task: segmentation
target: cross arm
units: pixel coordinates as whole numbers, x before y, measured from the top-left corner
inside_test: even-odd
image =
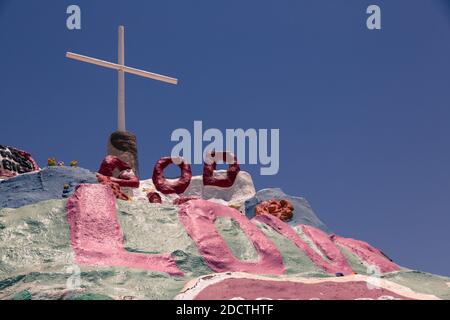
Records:
[[[123,70],[124,72],[163,82],[176,85],[178,83],[178,79],[173,78],[162,75],[141,70],[109,62],[102,60],[97,59],[69,52],[67,52],[65,57],[79,61],[88,63],[116,70],[118,71]]]

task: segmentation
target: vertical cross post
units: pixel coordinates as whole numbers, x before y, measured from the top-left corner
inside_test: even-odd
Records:
[[[123,68],[118,71],[118,132],[126,132],[125,120],[125,72]],[[124,67],[125,65],[125,47],[124,32],[125,34],[124,26],[119,26],[118,33],[118,65]]]

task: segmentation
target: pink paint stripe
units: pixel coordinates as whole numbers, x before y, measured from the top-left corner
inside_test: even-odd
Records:
[[[381,273],[393,272],[401,269],[398,265],[389,260],[380,250],[375,248],[366,242],[338,236],[334,235],[330,237],[335,243],[344,247],[348,249],[355,254],[367,264],[377,266],[380,270]]]
[[[326,257],[330,261],[338,266],[338,268],[343,268],[345,272],[339,271],[345,275],[354,273],[347,260],[343,254],[336,245],[332,242],[327,234],[321,230],[311,226],[305,225],[301,225],[299,226],[306,236],[308,236]]]
[[[343,255],[337,247],[331,242],[326,234],[315,228],[308,226],[301,225],[302,230],[306,230],[307,234],[322,252],[329,260],[325,260],[322,256],[315,251],[303,240],[300,237],[293,228],[279,219],[270,215],[261,215],[254,218],[255,220],[263,223],[269,226],[282,235],[291,241],[310,258],[312,262],[325,271],[332,274],[341,273],[345,275],[353,274],[353,271]]]
[[[362,281],[356,281],[341,283],[334,282],[310,283],[293,282],[288,280],[284,281],[274,281],[237,278],[235,279],[227,279],[211,285],[207,287],[196,296],[194,300],[229,300],[238,297],[245,300],[254,300],[262,298],[276,300],[307,300],[311,299],[330,300],[353,300],[362,298],[377,299],[388,296],[396,299],[407,300],[414,300],[383,288],[377,288],[369,289],[366,282]]]
[[[68,222],[70,226],[71,242],[76,255],[76,260],[80,265],[99,266],[108,266],[123,267],[148,270],[167,273],[176,276],[183,276],[183,272],[179,269],[174,261],[169,254],[152,255],[148,254],[139,254],[127,252],[124,247],[124,236],[117,217],[116,208],[116,199],[111,189],[102,185],[80,185],[72,197],[68,200],[66,208]]]
[[[285,270],[281,254],[273,243],[252,223],[244,216],[234,209],[218,204],[203,200],[195,200],[182,204],[179,208],[179,213],[180,221],[184,224],[185,228],[190,236],[195,242],[201,254],[210,268],[216,272],[244,272],[256,274],[283,274]],[[255,262],[246,262],[239,260],[234,256],[225,242],[216,229],[214,222],[219,217],[227,217],[233,219],[238,222],[241,228],[250,239],[259,255],[259,261]]]

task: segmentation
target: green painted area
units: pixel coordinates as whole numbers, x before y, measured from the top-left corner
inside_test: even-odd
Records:
[[[14,296],[12,300],[32,300],[32,296],[30,292],[27,290],[25,290],[20,292],[15,295]]]
[[[186,273],[186,277],[197,277],[201,275],[212,273],[205,263],[198,250],[194,242],[189,236],[185,230],[178,217],[178,212],[176,206],[164,206],[152,204],[133,202],[118,201],[118,217],[124,233],[125,239],[125,246],[128,251],[152,254],[165,254],[170,253],[176,261],[179,268]]]
[[[52,200],[16,209],[0,209],[0,222],[4,227],[0,231],[0,298],[12,299],[15,293],[23,291],[26,286],[35,297],[45,299],[61,299],[72,293],[67,284],[76,274],[77,267],[74,263],[74,255],[71,247],[69,227],[66,219],[65,200]],[[158,207],[144,203],[140,204],[118,201],[118,216],[126,238],[126,246],[130,251],[152,253],[172,253],[180,268],[187,273],[185,277],[172,277],[163,273],[107,267],[82,267],[80,276],[81,286],[79,290],[116,299],[124,297],[135,297],[139,299],[171,299],[177,295],[188,281],[198,276],[211,273],[200,256],[194,242],[190,239],[179,221],[175,207]]]
[[[199,277],[203,275],[213,273],[213,271],[209,268],[204,260],[202,256],[189,254],[181,250],[179,250],[172,253],[172,258],[176,261],[178,268],[182,270],[186,275],[187,277],[194,278]]]
[[[288,239],[272,229],[272,228],[263,223],[255,222],[261,231],[275,244],[278,249],[282,254],[283,260],[286,270],[286,275],[309,275],[313,274],[316,276],[326,276],[328,275],[324,272],[311,261],[308,256],[304,253],[292,242]]]
[[[259,257],[254,246],[252,242],[243,231],[240,227],[239,223],[236,220],[225,217],[218,217],[215,222],[216,229],[230,249],[233,255],[238,259],[242,261],[257,261]]]
[[[399,272],[391,273],[384,275],[383,278],[396,283],[406,286],[410,288],[414,291],[421,293],[434,295],[441,299],[450,300],[450,278],[434,275],[427,273],[418,271],[410,270],[404,270]]]
[[[118,215],[121,226],[125,236],[125,247],[131,251],[147,253],[166,253],[173,252],[177,250],[187,250],[192,251],[193,243],[188,236],[178,218],[177,209],[173,206],[160,206],[151,204],[132,202],[118,201]]]
[[[25,276],[21,275],[19,276],[18,276],[11,278],[4,279],[0,281],[0,291],[12,286],[16,284],[25,278]]]
[[[88,293],[120,300],[130,297],[134,299],[139,299],[162,300],[173,299],[182,289],[188,279],[181,277],[174,277],[161,273],[120,268],[89,268],[81,268],[81,272],[79,275],[80,283],[80,287],[69,287],[68,284],[75,275],[68,273],[39,273],[35,272],[27,275],[19,282],[17,282],[4,290],[0,290],[0,299],[15,299],[16,293],[26,290],[37,300],[49,300],[74,299],[78,296]]]
[[[81,275],[81,285],[84,290],[88,292],[106,296],[121,300],[128,296],[137,299],[162,300],[172,299],[181,291],[188,279],[185,277],[172,277],[166,274],[142,270],[134,270],[122,268],[83,268]]]
[[[23,275],[38,270],[41,272],[61,272],[69,265],[73,265],[73,254],[70,242],[69,226],[66,220],[65,205],[65,201],[61,200],[51,200],[28,206],[17,209],[0,209],[0,223],[5,227],[0,230],[0,280],[7,278],[12,278],[17,275]]]
[[[98,300],[103,301],[110,300],[114,300],[113,298],[103,295],[92,293],[85,293],[81,294],[76,294],[68,297],[66,300],[75,300],[73,301],[82,300],[87,300],[96,301]]]
[[[370,275],[369,274],[367,267],[358,257],[349,250],[343,247],[338,245],[338,247],[344,256],[347,260],[354,272],[358,274],[366,275]]]

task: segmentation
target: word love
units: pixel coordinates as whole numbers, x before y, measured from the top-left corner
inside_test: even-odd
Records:
[[[306,225],[301,225],[302,232],[315,244],[315,250],[291,227],[275,217],[267,215],[259,216],[250,220],[235,209],[205,200],[192,200],[178,205],[178,218],[189,236],[195,243],[201,256],[210,269],[217,273],[242,272],[261,275],[265,274],[280,275],[286,273],[282,255],[274,243],[258,228],[257,224],[264,224],[290,241],[308,256],[311,261],[327,273],[347,275],[353,274],[353,270],[338,247],[343,247],[359,257],[364,264],[375,265],[383,274],[401,269],[377,249],[364,242],[335,236],[329,236],[320,230]],[[178,267],[171,253],[149,254],[128,252],[125,248],[123,232],[116,213],[116,199],[110,187],[97,184],[79,186],[73,196],[68,200],[66,208],[72,245],[77,265],[123,267],[161,272],[176,276],[185,275]],[[233,219],[252,243],[259,257],[256,261],[243,261],[236,258],[216,228],[215,222],[219,217]]]

